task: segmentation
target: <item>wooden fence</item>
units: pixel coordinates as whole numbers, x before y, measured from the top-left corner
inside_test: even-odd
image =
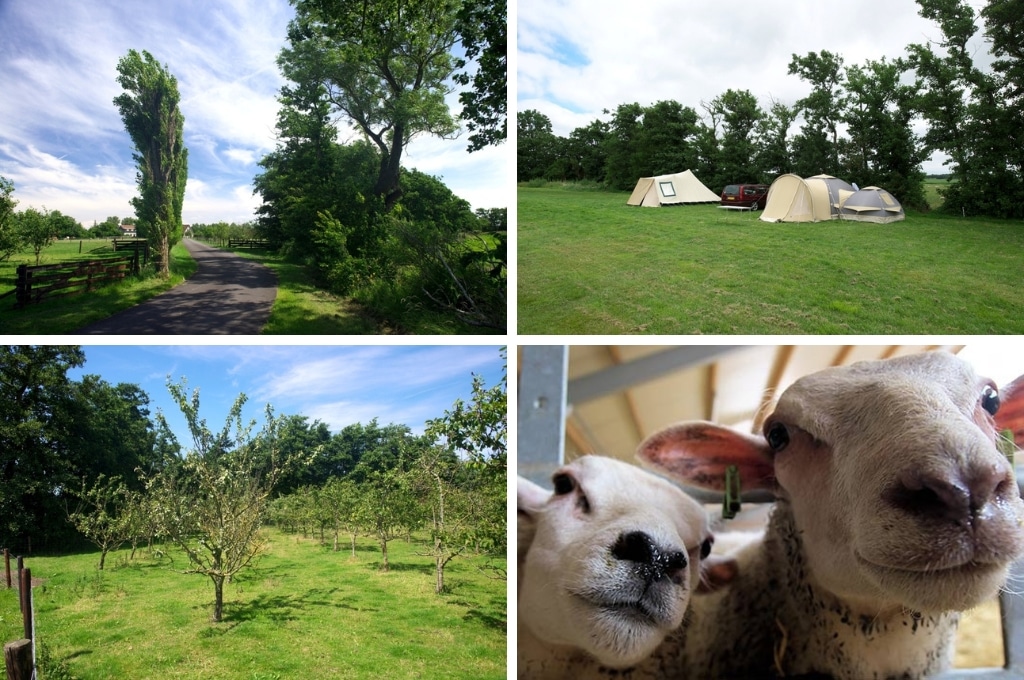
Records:
[[[246,239],[240,238],[229,238],[228,247],[231,248],[237,247],[242,248],[246,247],[251,248],[264,248],[269,247],[269,242],[265,239],[256,239],[250,238]]]
[[[131,254],[117,257],[82,261],[72,261],[50,265],[33,266],[21,265],[17,268],[16,287],[13,292],[16,299],[15,308],[22,308],[33,303],[38,303],[45,299],[74,295],[89,292],[103,285],[122,280],[129,274],[138,274],[141,270],[141,259],[144,249],[136,249]]]
[[[23,622],[24,639],[4,644],[4,655],[7,680],[32,680],[35,676],[33,609],[31,586],[32,581],[31,570],[24,567],[23,558],[17,557],[17,581],[19,589],[19,599]],[[10,565],[10,552],[4,548],[4,567],[6,574],[5,584],[8,588],[12,588],[12,575]]]
[[[141,256],[141,265],[145,266],[148,262],[149,249],[147,239],[112,239],[114,252],[129,251]]]

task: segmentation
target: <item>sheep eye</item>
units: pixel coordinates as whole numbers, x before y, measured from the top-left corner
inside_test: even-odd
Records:
[[[558,473],[553,476],[554,491],[555,495],[565,495],[571,493],[575,490],[576,486],[574,479],[570,475],[563,473]]]
[[[709,537],[703,541],[700,547],[700,558],[703,560],[709,556],[711,552],[714,540],[713,537]]]
[[[778,422],[771,425],[766,433],[766,439],[769,446],[773,451],[778,452],[785,448],[788,444],[790,440],[787,428],[783,423]]]
[[[983,390],[981,397],[981,405],[983,409],[991,415],[995,416],[1000,406],[1000,400],[998,391],[994,386],[988,385]]]

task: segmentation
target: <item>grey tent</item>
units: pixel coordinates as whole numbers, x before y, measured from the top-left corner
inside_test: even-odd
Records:
[[[905,213],[900,203],[887,190],[872,186],[852,192],[842,192],[839,213],[840,219],[879,223],[887,223],[905,219]]]

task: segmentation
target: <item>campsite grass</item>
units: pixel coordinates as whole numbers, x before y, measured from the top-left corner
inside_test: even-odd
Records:
[[[225,589],[225,621],[210,623],[213,592],[209,578],[181,573],[188,565],[181,553],[170,552],[174,559],[143,556],[142,551],[130,562],[126,551],[108,556],[106,571],[96,571],[97,554],[29,558],[26,563],[45,582],[34,590],[37,635],[54,659],[81,680],[105,678],[255,680],[303,678],[506,678],[506,584],[480,571],[481,558],[454,559],[446,573],[449,592],[435,596],[431,559],[414,554],[423,546],[398,540],[389,545],[391,572],[380,572],[380,551],[371,539],[358,540],[355,560],[346,549],[336,553],[314,541],[269,530],[270,550],[254,569],[241,573]],[[15,597],[14,612],[0,608],[0,618],[17,617]]]
[[[759,213],[724,211],[710,204],[650,209],[627,206],[625,192],[573,191],[550,185],[542,188],[520,187],[518,194],[518,331],[522,334],[1013,334],[1024,333],[1024,302],[1019,284],[1024,265],[1024,224],[1018,221],[957,218],[935,214],[909,214],[905,221],[889,224],[868,224],[840,221],[812,224],[769,224],[759,221]]]

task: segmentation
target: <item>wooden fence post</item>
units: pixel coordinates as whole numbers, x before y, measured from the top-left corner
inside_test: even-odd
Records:
[[[4,646],[4,652],[7,680],[31,680],[33,675],[33,642],[27,638],[18,641],[9,643]]]
[[[12,581],[10,563],[10,553],[8,548],[4,548],[4,557],[6,580],[6,586],[9,590],[12,586]]]
[[[33,639],[33,620],[31,584],[31,569],[25,568],[20,572],[20,576],[22,596],[22,607],[24,630],[24,637],[28,639]]]
[[[27,265],[23,264],[17,267],[16,282],[16,307],[21,307],[29,304],[30,294],[30,283]]]

